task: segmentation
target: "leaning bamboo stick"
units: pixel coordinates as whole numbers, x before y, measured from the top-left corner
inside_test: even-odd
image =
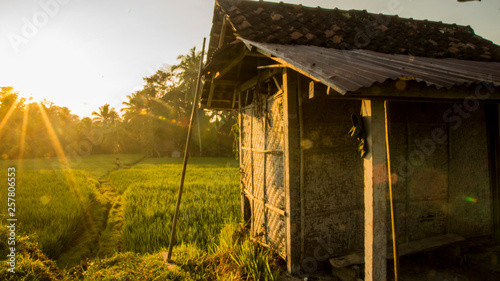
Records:
[[[203,66],[203,61],[205,48],[206,38],[204,38],[203,43],[202,52],[200,60],[199,69],[196,86],[193,104],[191,114],[187,137],[186,141],[184,157],[183,163],[183,167],[178,195],[172,226],[171,234],[170,237],[169,248],[167,256],[167,261],[171,262],[172,251],[175,238],[175,234],[178,215],[180,207],[183,188],[187,165],[188,159],[188,154],[191,137],[192,129],[198,101],[200,81],[201,79],[201,73]]]

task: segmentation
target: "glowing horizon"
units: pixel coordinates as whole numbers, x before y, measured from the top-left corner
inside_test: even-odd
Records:
[[[127,95],[143,88],[143,77],[151,75],[163,65],[177,64],[177,56],[188,53],[191,47],[198,46],[199,51],[203,36],[208,38],[212,22],[214,1],[200,0],[190,0],[179,2],[158,1],[110,0],[105,3],[94,0],[85,1],[67,0],[34,0],[30,1],[0,1],[0,8],[0,58],[0,86],[11,86],[23,97],[39,101],[45,99],[61,107],[66,107],[81,118],[88,117],[102,105],[108,103],[119,112]],[[500,3],[491,1],[459,3],[451,0],[447,2],[400,0],[353,1],[309,0],[288,0],[283,2],[328,8],[351,9],[364,9],[375,13],[398,14],[402,17],[471,25],[478,35],[500,44],[500,35],[494,27],[500,25]]]

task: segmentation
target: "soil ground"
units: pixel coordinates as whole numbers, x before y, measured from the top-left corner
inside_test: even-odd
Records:
[[[475,238],[431,251],[406,256],[400,258],[400,267],[398,280],[407,281],[500,281],[500,245],[489,238]],[[306,280],[309,281],[336,281],[342,279],[332,276],[331,269],[311,274],[299,276],[292,276],[286,273],[282,275],[281,280],[292,281]],[[388,260],[388,280],[394,280],[394,273],[392,260]],[[361,276],[363,273],[363,266],[361,266]],[[362,276],[357,280],[364,280]]]

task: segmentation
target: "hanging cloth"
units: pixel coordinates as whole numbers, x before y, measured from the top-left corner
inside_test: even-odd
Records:
[[[352,137],[356,138],[358,143],[358,152],[360,153],[361,159],[365,157],[367,153],[366,136],[366,135],[361,117],[358,114],[355,113],[351,114],[351,121],[353,126],[350,130],[348,134]]]

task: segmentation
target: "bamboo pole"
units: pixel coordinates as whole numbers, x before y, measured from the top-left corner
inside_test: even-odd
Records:
[[[397,243],[396,228],[396,214],[395,207],[393,190],[392,185],[391,168],[390,155],[390,146],[389,141],[390,131],[390,119],[388,114],[389,106],[388,101],[386,100],[384,101],[385,113],[385,132],[386,142],[387,164],[388,181],[390,198],[391,218],[392,237],[393,243],[393,251],[394,269],[395,281],[398,281],[399,265],[398,247]]]
[[[188,130],[185,148],[184,158],[183,163],[183,167],[178,195],[172,226],[171,234],[170,237],[169,248],[167,256],[167,261],[171,262],[172,251],[174,242],[175,236],[176,227],[181,200],[188,159],[188,154],[194,118],[196,111],[198,99],[200,82],[201,78],[201,73],[203,66],[203,61],[205,48],[206,38],[204,38],[203,43],[202,52],[199,65],[199,70],[197,80],[196,87],[192,109]]]

